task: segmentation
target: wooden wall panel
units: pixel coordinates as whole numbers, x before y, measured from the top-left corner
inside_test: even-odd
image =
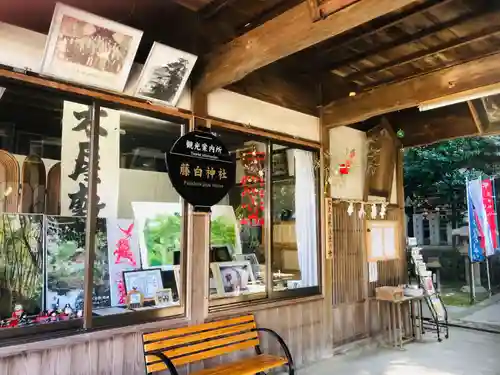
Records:
[[[364,252],[365,246],[365,225],[364,221],[358,218],[357,212],[350,216],[347,213],[348,204],[344,203],[335,203],[333,210],[334,250],[333,259],[333,302],[334,306],[346,303],[351,303],[361,301],[365,298],[364,293],[364,270],[365,264],[364,260],[365,256]]]

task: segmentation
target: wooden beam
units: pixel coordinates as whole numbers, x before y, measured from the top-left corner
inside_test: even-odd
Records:
[[[212,0],[175,0],[175,2],[193,11],[197,11],[208,5],[208,4],[212,2]]]
[[[313,22],[317,21],[321,19],[320,9],[318,4],[319,0],[306,0],[307,4],[309,8],[311,18]]]
[[[480,135],[481,133],[481,136],[484,132],[484,129],[479,115],[472,101],[467,101],[468,107],[471,115],[473,119],[475,125]]]
[[[318,5],[320,16],[323,18],[327,17],[340,10],[350,5],[351,5],[360,0],[325,0],[327,1],[323,1]],[[315,1],[319,2],[319,0]]]
[[[399,128],[403,130],[405,135],[401,140],[404,147],[412,147],[425,145],[456,138],[467,137],[478,135],[478,131],[466,103],[461,103],[451,106],[445,107],[430,111],[420,112],[416,109],[408,110],[388,115],[391,122],[395,128]]]
[[[229,90],[286,108],[315,116],[318,116],[320,104],[319,98],[315,93],[315,88],[313,82],[307,81],[303,83],[298,79],[293,80],[281,71],[276,69],[272,66],[268,66],[250,74],[243,79],[226,87]]]
[[[414,4],[417,0],[361,0],[335,13],[326,19],[313,23],[310,16],[308,5],[304,2],[228,43],[208,58],[204,74],[198,83],[197,89],[205,92],[209,92],[239,80],[254,71],[273,62],[377,18],[406,6]]]
[[[324,122],[330,127],[352,124],[383,114],[420,105],[425,102],[439,100],[452,97],[456,99],[468,95],[475,94],[486,89],[491,89],[500,85],[500,73],[498,69],[500,62],[500,53],[495,53],[482,58],[453,66],[445,69],[393,84],[382,86],[376,89],[364,92],[352,97],[333,102],[324,107],[323,114]]]

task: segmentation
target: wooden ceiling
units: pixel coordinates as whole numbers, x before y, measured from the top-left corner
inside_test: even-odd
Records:
[[[95,2],[84,0],[64,0],[68,4],[145,31],[137,61],[144,61],[154,40],[201,55],[194,78],[196,90],[206,92],[223,87],[301,112],[322,116],[325,126],[336,126],[356,123],[391,112],[414,113],[406,110],[426,101],[493,83],[500,83],[500,74],[496,72],[500,62],[500,1],[494,0],[174,0],[102,0]],[[56,0],[17,0],[0,2],[0,20],[47,34]]]

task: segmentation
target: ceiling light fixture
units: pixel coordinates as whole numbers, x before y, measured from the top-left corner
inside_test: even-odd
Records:
[[[469,91],[469,94],[457,94],[448,96],[440,99],[432,100],[425,102],[421,103],[418,107],[421,112],[435,109],[464,102],[482,98],[483,97],[500,94],[500,89],[499,85],[492,85],[482,89]]]
[[[349,97],[353,97],[356,96],[357,93],[353,91],[352,90],[349,94]]]

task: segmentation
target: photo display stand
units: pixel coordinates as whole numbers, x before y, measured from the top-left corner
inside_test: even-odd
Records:
[[[436,290],[431,271],[427,270],[427,266],[421,253],[421,248],[417,247],[409,247],[408,252],[408,261],[409,282],[416,278],[420,286],[424,291],[425,300],[432,316],[430,319],[423,319],[426,324],[426,328],[437,333],[437,337],[439,342],[443,341],[440,335],[444,333],[445,338],[449,339],[448,317],[448,313],[439,293]],[[422,316],[422,311],[420,313]]]

